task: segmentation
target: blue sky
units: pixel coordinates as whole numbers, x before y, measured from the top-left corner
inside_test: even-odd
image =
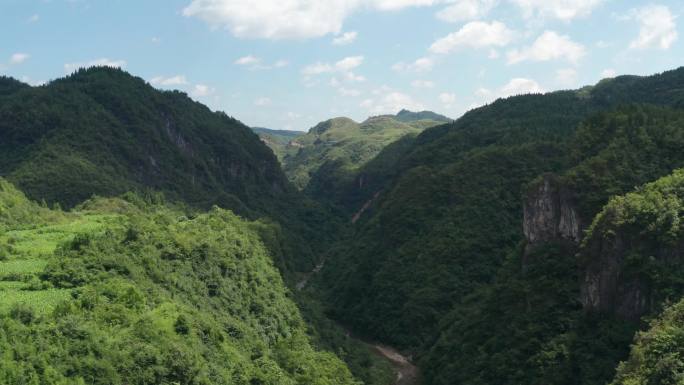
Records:
[[[474,107],[508,95],[580,87],[617,74],[651,74],[684,65],[684,51],[680,15],[684,14],[683,1],[577,0],[111,0],[0,0],[0,72],[35,85],[63,76],[79,66],[103,64],[119,66],[163,89],[180,89],[214,109],[222,110],[249,125],[283,129],[306,130],[320,121],[335,116],[347,116],[360,121],[371,115],[397,112],[400,108],[433,110],[455,118]]]

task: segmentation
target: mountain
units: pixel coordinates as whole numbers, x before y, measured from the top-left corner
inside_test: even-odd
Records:
[[[288,181],[273,154],[247,126],[221,112],[214,112],[179,91],[158,91],[143,80],[118,69],[103,67],[80,70],[71,75],[40,87],[31,87],[3,78],[0,88],[14,91],[0,93],[0,174],[16,185],[32,199],[45,201],[49,204],[58,203],[67,209],[94,195],[116,196],[128,191],[162,191],[169,200],[183,202],[193,207],[205,209],[217,205],[252,219],[267,217],[283,225],[285,232],[292,232],[286,239],[292,251],[289,259],[279,261],[279,267],[287,266],[287,270],[306,270],[315,264],[317,250],[326,237],[333,237],[335,233],[326,211],[300,194]]]
[[[282,161],[286,154],[292,153],[297,148],[289,145],[293,140],[300,136],[306,134],[301,131],[279,130],[257,127],[252,127],[253,130],[269,148],[271,148],[279,160]]]
[[[620,76],[580,90],[511,97],[471,111],[453,123],[429,128],[415,138],[388,148],[347,178],[349,182],[339,191],[354,192],[355,231],[332,249],[315,287],[327,294],[330,314],[357,331],[403,348],[414,354],[423,368],[427,384],[479,383],[518,384],[592,384],[610,381],[617,363],[625,358],[637,323],[617,313],[593,312],[578,300],[585,289],[579,282],[591,269],[576,260],[581,236],[610,198],[666,175],[684,164],[679,150],[684,143],[684,68],[648,77]]]
[[[406,135],[414,135],[429,127],[441,124],[439,120],[423,119],[421,113],[412,113],[403,110],[401,114],[408,118],[404,121],[398,120],[398,116],[382,116],[372,117],[361,123],[343,117],[331,119],[320,123],[309,130],[307,134],[296,138],[289,143],[289,148],[296,148],[296,152],[288,150],[283,160],[283,168],[288,177],[298,188],[310,190],[315,195],[320,185],[330,183],[335,184],[377,155],[384,147]],[[434,113],[424,113],[429,115]]]
[[[454,120],[445,116],[429,111],[414,112],[404,109],[402,109],[393,117],[397,120],[403,122],[412,122],[422,120],[430,120],[443,123],[449,123]]]
[[[342,361],[330,353],[317,350],[310,343],[304,321],[271,259],[272,245],[264,244],[264,232],[277,242],[279,230],[275,226],[260,222],[249,222],[217,207],[205,213],[190,213],[129,193],[123,198],[95,198],[77,206],[74,211],[66,212],[44,208],[30,201],[10,184],[0,178],[0,241],[0,351],[0,381],[4,384],[99,384],[103,385],[144,384],[358,384]]]

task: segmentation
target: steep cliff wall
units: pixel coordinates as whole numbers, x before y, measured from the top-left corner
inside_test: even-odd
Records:
[[[541,244],[554,241],[563,241],[577,243],[581,240],[582,223],[575,204],[572,199],[571,195],[554,174],[547,173],[531,186],[524,200],[523,221],[523,231],[527,242],[523,264],[524,268],[528,262],[527,258],[531,250]]]
[[[580,249],[579,259],[582,270],[581,301],[586,311],[610,313],[626,319],[637,320],[665,301],[676,300],[684,293],[684,232],[681,225],[684,214],[684,171],[677,171],[672,175],[640,188],[636,192],[613,198],[596,218],[589,229]]]

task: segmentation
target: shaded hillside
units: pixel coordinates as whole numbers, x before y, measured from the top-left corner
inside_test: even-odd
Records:
[[[273,247],[264,242],[278,242],[278,230],[268,223],[243,221],[228,211],[216,208],[207,213],[186,217],[184,212],[129,194],[123,199],[97,199],[86,202],[70,213],[52,212],[26,200],[22,194],[0,178],[0,207],[10,207],[13,216],[0,216],[0,241],[4,248],[0,263],[0,383],[50,385],[59,384],[198,384],[357,384],[344,364],[332,354],[314,350],[307,337],[305,325],[272,260]]]
[[[352,177],[350,187],[363,178],[373,177],[373,189],[356,191],[356,202],[372,202],[357,223],[356,235],[339,244],[323,271],[319,284],[328,288],[332,314],[356,329],[410,349],[422,357],[428,383],[450,384],[457,383],[575,383],[590,384],[609,380],[615,363],[624,355],[634,327],[620,320],[603,324],[582,318],[581,304],[567,300],[579,297],[579,267],[570,275],[567,269],[575,265],[573,248],[534,251],[553,258],[533,276],[520,276],[522,260],[528,260],[523,248],[523,198],[529,184],[545,172],[563,174],[583,219],[585,226],[612,195],[621,194],[684,165],[679,149],[684,145],[684,122],[679,111],[647,107],[631,107],[600,116],[594,114],[628,103],[660,104],[677,108],[684,106],[684,69],[649,77],[619,77],[582,90],[512,97],[470,112],[452,124],[430,128],[398,150],[384,153],[373,161],[383,166],[361,171]],[[577,335],[592,336],[579,328],[605,332],[605,340],[597,338],[584,349],[584,339],[560,339],[572,326]],[[538,356],[555,346],[560,350],[550,357]],[[588,361],[593,354],[604,357],[605,361]],[[569,358],[554,355],[568,350]],[[574,378],[566,374],[580,370]],[[553,360],[542,364],[542,357]]]
[[[359,124],[348,118],[335,118],[318,124],[305,135],[291,141],[289,147],[297,147],[296,152],[291,152],[283,158],[284,171],[297,187],[305,189],[314,196],[324,189],[332,190],[334,185],[341,184],[357,169],[377,155],[384,147],[406,135],[418,133],[427,128],[440,124],[439,121],[422,119],[422,116],[407,117],[406,122],[399,121],[396,116],[387,115],[370,118]]]
[[[143,80],[114,68],[89,68],[40,87],[17,86],[17,82],[5,79],[1,84],[10,84],[13,92],[0,94],[0,174],[17,185],[31,198],[69,207],[93,195],[114,196],[127,191],[161,190],[169,200],[181,201],[195,207],[207,208],[215,204],[250,218],[267,216],[284,225],[291,251],[288,259],[278,264],[292,269],[307,270],[315,258],[312,250],[321,245],[320,241],[334,236],[334,222],[325,211],[299,194],[290,184],[282,172],[275,156],[248,127],[221,112],[214,112],[180,92],[156,90]]]

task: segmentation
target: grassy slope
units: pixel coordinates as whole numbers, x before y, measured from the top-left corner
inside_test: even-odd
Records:
[[[186,217],[182,211],[144,201],[138,196],[128,195],[126,200],[97,198],[68,213],[55,212],[30,202],[8,184],[0,179],[0,238],[4,244],[0,290],[0,382],[16,384],[173,384],[353,384],[354,380],[345,365],[331,354],[314,350],[309,343],[304,323],[271,261],[265,242],[277,242],[277,233],[269,224],[243,221],[229,212],[216,208],[208,213]]]
[[[359,124],[348,118],[336,118],[320,123],[314,127],[305,135],[298,138],[292,143],[298,147],[297,152],[286,156],[283,161],[286,174],[299,188],[306,188],[313,177],[312,185],[319,185],[326,182],[326,176],[329,180],[344,178],[344,174],[349,174],[373,158],[387,145],[406,135],[418,133],[427,128],[441,123],[430,120],[420,120],[401,122],[392,116],[379,116],[367,120]],[[318,171],[325,168],[325,172]]]

